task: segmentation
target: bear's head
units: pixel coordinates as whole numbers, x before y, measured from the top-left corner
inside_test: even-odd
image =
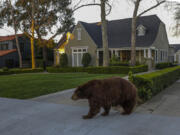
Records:
[[[79,86],[75,91],[71,98],[73,100],[75,100],[84,99],[88,97],[85,95],[87,95],[84,88],[81,86]]]
[[[89,99],[90,98],[92,94],[92,90],[93,90],[95,86],[94,83],[95,85],[95,80],[91,80],[93,81],[90,81],[86,83],[85,84],[78,87],[75,91],[71,98],[72,100],[85,99]]]

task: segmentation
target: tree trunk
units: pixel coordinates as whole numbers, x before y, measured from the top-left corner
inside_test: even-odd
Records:
[[[135,66],[136,62],[136,18],[132,18],[132,27],[131,40],[131,66]]]
[[[131,28],[132,26],[131,37],[131,66],[135,66],[136,62],[136,30],[137,18],[137,14],[139,6],[141,0],[137,0],[135,4],[135,7],[132,20],[132,24]]]
[[[23,67],[22,64],[22,57],[20,48],[17,34],[16,28],[14,28],[15,30],[15,35],[16,45],[18,53],[19,59],[19,67],[22,68]]]
[[[31,30],[32,34],[31,41],[31,50],[32,64],[32,69],[35,69],[36,65],[35,67],[35,61],[34,48],[34,16],[33,18],[34,14],[34,11],[35,13],[34,8],[34,0],[32,0],[32,4],[31,2],[32,6],[32,19]]]
[[[44,71],[46,71],[47,59],[47,49],[46,45],[43,45],[43,67]]]
[[[19,67],[22,68],[22,57],[19,43],[17,33],[16,21],[14,15],[13,7],[10,0],[8,1],[9,5],[10,9],[11,7],[11,14],[14,28],[15,36],[16,45],[18,53],[19,59]]]
[[[108,44],[107,29],[107,24],[106,17],[105,2],[108,0],[101,0],[101,20],[102,24],[101,26],[102,32],[102,36],[103,50],[103,66],[105,67],[109,66],[109,51]]]

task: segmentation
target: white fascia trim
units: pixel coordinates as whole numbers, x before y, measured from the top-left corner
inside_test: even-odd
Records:
[[[75,47],[71,47],[71,49],[88,49],[88,46],[77,46]]]

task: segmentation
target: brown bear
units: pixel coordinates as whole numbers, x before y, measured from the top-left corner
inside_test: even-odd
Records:
[[[87,115],[83,116],[84,119],[88,119],[92,118],[97,114],[101,111],[100,110],[101,106],[104,110],[104,112],[100,115],[104,116],[106,116],[108,115],[111,108],[111,106],[118,106],[118,105],[122,106],[122,107],[124,111],[122,114],[130,114],[133,110],[133,109],[136,104],[136,98],[137,96],[136,91],[137,91],[135,86],[130,82],[126,80],[119,77],[114,77],[112,78],[100,80],[92,80],[82,85],[77,88],[72,96],[72,100],[84,99],[88,99],[89,104],[90,108],[89,112]]]

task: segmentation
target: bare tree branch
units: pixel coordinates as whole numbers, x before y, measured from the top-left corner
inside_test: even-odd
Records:
[[[74,12],[79,9],[83,7],[92,6],[100,6],[100,4],[96,3],[92,3],[94,4],[88,4],[82,5],[74,9],[73,12]]]
[[[166,2],[166,0],[164,0],[160,2],[157,1],[157,4],[144,11],[137,16],[138,17],[142,16],[142,15],[151,10],[157,7]]]
[[[109,10],[107,14],[106,12],[106,16],[107,16],[111,13],[112,9],[112,6],[107,2],[105,3],[109,6]]]

